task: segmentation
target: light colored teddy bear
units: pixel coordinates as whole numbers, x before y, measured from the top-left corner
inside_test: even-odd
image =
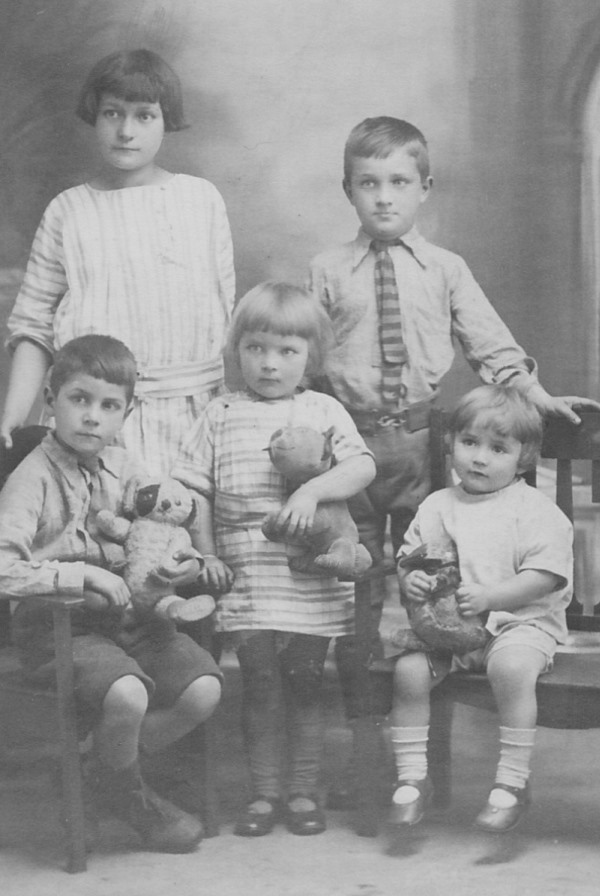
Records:
[[[302,554],[290,556],[288,563],[291,569],[312,574],[325,575],[346,579],[360,577],[372,564],[372,559],[366,548],[359,542],[358,531],[344,500],[319,503],[310,535],[289,539],[286,535],[285,528],[277,525],[277,511],[268,515],[262,526],[263,534],[271,541],[282,542],[306,549]],[[287,479],[290,494],[303,483],[329,469],[332,463],[332,441],[334,433],[333,427],[323,433],[309,427],[286,427],[273,433],[267,450],[274,467]]]
[[[190,535],[184,527],[192,521],[194,508],[191,494],[180,482],[169,478],[150,483],[134,478],[127,483],[123,499],[123,516],[119,516],[108,510],[101,510],[97,516],[97,527],[106,537],[124,546],[125,562],[123,577],[131,593],[131,603],[136,617],[143,619],[153,615],[179,622],[193,622],[212,614],[215,607],[214,598],[204,594],[186,599],[176,594],[171,584],[160,579],[156,573],[161,566],[173,559],[178,552],[193,553]],[[204,564],[200,555],[196,554],[202,568]]]

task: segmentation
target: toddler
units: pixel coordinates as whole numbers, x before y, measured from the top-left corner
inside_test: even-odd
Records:
[[[537,715],[536,678],[551,669],[556,646],[567,638],[565,612],[572,594],[572,524],[547,496],[526,484],[519,474],[535,463],[542,437],[542,421],[538,410],[515,387],[485,385],[473,390],[460,400],[451,420],[452,464],[459,484],[433,493],[422,502],[406,534],[399,559],[421,545],[452,543],[456,548],[461,579],[457,592],[458,609],[464,617],[482,616],[490,637],[485,647],[460,656],[411,652],[400,656],[395,667],[391,734],[399,783],[393,797],[392,822],[413,825],[421,819],[432,794],[427,771],[427,745],[430,710],[428,693],[451,670],[486,671],[497,704],[500,724],[500,758],[489,799],[475,821],[478,828],[501,833],[516,826],[530,800],[529,775]],[[398,567],[403,603],[426,601],[433,579],[421,570],[406,571]]]

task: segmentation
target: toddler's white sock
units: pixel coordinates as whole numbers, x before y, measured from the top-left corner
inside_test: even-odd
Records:
[[[429,726],[421,726],[419,727],[392,727],[390,733],[398,780],[398,787],[393,796],[393,802],[400,805],[412,802],[418,798],[419,794],[415,787],[403,786],[402,781],[423,780],[427,775],[427,750]]]
[[[505,784],[513,787],[524,788],[529,780],[531,755],[533,750],[536,729],[516,729],[500,726],[500,757],[496,774],[496,784]],[[508,808],[516,804],[516,796],[500,788],[493,788],[490,794],[489,802],[498,808]]]

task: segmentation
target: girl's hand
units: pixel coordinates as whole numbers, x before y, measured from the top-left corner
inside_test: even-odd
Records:
[[[0,422],[0,442],[8,449],[12,449],[12,435],[15,430],[21,428],[24,424],[24,419],[14,419],[5,413]]]
[[[480,614],[490,609],[488,602],[488,590],[481,586],[476,584],[461,584],[456,592],[456,598],[460,614],[465,617],[472,617]]]
[[[275,525],[281,529],[287,538],[307,536],[313,525],[318,503],[316,499],[307,491],[303,491],[301,487],[291,495],[286,503],[279,513],[276,520]]]
[[[423,570],[414,570],[402,575],[400,581],[403,598],[410,602],[420,604],[425,603],[434,586],[435,578],[428,575]]]
[[[200,576],[200,580],[209,592],[220,594],[226,593],[231,590],[234,582],[234,574],[228,566],[216,556],[208,554],[204,556],[204,567]]]
[[[174,588],[192,583],[198,580],[203,567],[203,562],[199,560],[197,552],[193,550],[188,551],[176,551],[172,556],[167,558],[153,573],[152,576],[162,582],[172,585]]]
[[[127,586],[122,578],[111,571],[98,567],[86,565],[84,577],[84,591],[99,592],[107,600],[110,606],[115,607],[125,607],[129,604],[131,595]]]

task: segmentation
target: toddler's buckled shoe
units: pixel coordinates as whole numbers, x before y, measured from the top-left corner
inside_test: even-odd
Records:
[[[398,782],[396,791],[401,788],[409,786],[415,788],[418,792],[417,798],[407,803],[395,803],[392,796],[392,806],[389,818],[391,824],[398,825],[415,825],[421,821],[427,807],[431,801],[433,794],[433,786],[429,776],[421,780],[403,780]]]
[[[504,833],[514,828],[521,820],[531,802],[530,788],[528,784],[523,788],[500,783],[495,783],[493,789],[503,790],[516,796],[516,803],[512,806],[505,808],[495,806],[488,801],[475,820],[474,826],[483,831],[495,833]]]

